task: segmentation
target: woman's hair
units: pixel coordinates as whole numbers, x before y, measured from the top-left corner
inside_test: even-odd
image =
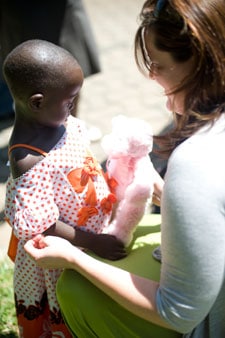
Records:
[[[135,37],[135,56],[137,64],[140,70],[144,72],[150,68],[149,59],[146,53],[143,38],[143,29],[146,36],[153,33],[155,47],[162,51],[170,53],[175,62],[182,63],[192,58],[194,61],[195,68],[173,92],[174,93],[185,89],[184,115],[174,114],[175,118],[175,122],[173,130],[168,134],[163,137],[156,137],[156,141],[161,145],[164,153],[169,155],[176,146],[190,136],[202,126],[209,121],[213,121],[217,118],[224,112],[225,104],[225,9],[224,0],[190,0],[186,1],[180,0],[147,0],[144,4],[140,14],[140,24]]]

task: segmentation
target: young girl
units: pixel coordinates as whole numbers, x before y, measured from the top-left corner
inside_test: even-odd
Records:
[[[118,264],[121,269],[95,259],[60,239],[49,237],[27,242],[26,249],[41,267],[62,266],[70,269],[63,272],[57,284],[57,293],[63,313],[74,334],[81,337],[84,332],[87,337],[138,337],[145,338],[168,337],[168,333],[156,335],[151,323],[177,331],[185,338],[225,338],[225,157],[225,11],[224,0],[148,0],[144,4],[141,14],[141,23],[135,39],[136,58],[139,66],[164,88],[167,99],[167,107],[174,112],[175,121],[174,128],[168,135],[158,139],[165,154],[170,155],[161,200],[161,211],[162,215],[161,234],[162,263],[159,283],[150,275],[153,264],[148,244],[138,261],[134,251]],[[95,316],[95,312],[104,320],[101,328]],[[64,246],[60,252],[55,250],[55,244]],[[89,295],[90,302],[88,307],[83,295]],[[40,250],[40,243],[46,247]],[[71,291],[64,292],[69,286]],[[174,332],[173,337],[180,336]],[[98,303],[97,311],[93,310]],[[136,267],[131,270],[132,263]]]
[[[56,298],[55,291],[56,282],[62,270],[45,270],[38,268],[24,250],[24,243],[29,239],[41,233],[59,236],[68,240],[74,245],[89,249],[102,257],[110,259],[118,259],[126,255],[124,247],[115,237],[101,234],[102,230],[108,223],[111,215],[112,203],[112,198],[105,180],[100,166],[90,152],[88,142],[82,122],[71,116],[74,102],[82,85],[83,75],[80,67],[72,55],[63,49],[47,41],[35,40],[29,40],[15,48],[7,57],[4,63],[4,74],[15,103],[15,121],[9,144],[9,155],[11,174],[7,183],[5,214],[13,230],[13,243],[18,240],[15,252],[12,252],[13,247],[11,243],[9,250],[11,254],[15,254],[15,269],[14,280],[15,298],[19,329],[21,337],[29,338],[58,336],[63,337],[69,337],[70,335],[63,321]]]

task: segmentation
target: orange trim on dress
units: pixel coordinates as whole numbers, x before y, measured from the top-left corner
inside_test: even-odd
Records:
[[[44,156],[47,156],[48,154],[48,153],[37,147],[26,144],[20,143],[16,144],[15,144],[10,147],[9,146],[8,154],[10,154],[10,153],[13,149],[21,147],[21,148],[25,148],[36,151],[37,152]]]
[[[15,258],[16,258],[18,244],[19,240],[18,239],[13,232],[13,230],[11,230],[11,234],[9,242],[7,254],[12,261],[15,262]],[[5,220],[10,226],[11,228],[11,226],[10,222],[8,218],[5,218]]]
[[[16,262],[15,261],[17,250],[19,240],[18,239],[13,232],[13,230],[12,229],[11,234],[8,249],[7,253],[10,259],[14,262]],[[13,149],[21,147],[33,150],[39,153],[44,156],[47,156],[48,153],[45,152],[41,149],[40,148],[29,145],[28,144],[18,143],[19,144],[15,144],[10,147],[9,146],[8,154],[10,154],[10,153]],[[5,220],[9,223],[10,227],[11,225],[8,218],[5,218]]]

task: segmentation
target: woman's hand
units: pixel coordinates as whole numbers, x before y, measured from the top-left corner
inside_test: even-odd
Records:
[[[54,236],[48,236],[38,235],[29,241],[24,245],[24,249],[35,262],[37,265],[43,268],[74,268],[74,260],[78,258],[83,253],[80,249],[73,245],[68,241],[62,238]],[[127,254],[124,246],[115,236],[104,234],[94,235],[92,244],[90,249],[97,255],[104,258],[111,260],[116,260],[125,257]]]
[[[161,196],[164,184],[164,180],[162,178],[156,170],[154,170],[154,190],[152,198],[152,203],[160,207],[161,201]]]
[[[35,262],[39,266],[43,268],[71,268],[73,260],[75,254],[79,254],[80,250],[72,245],[69,241],[58,237],[52,236],[48,236],[38,235],[30,240],[28,240],[24,247],[25,250],[28,254]],[[75,252],[77,249],[77,253]]]

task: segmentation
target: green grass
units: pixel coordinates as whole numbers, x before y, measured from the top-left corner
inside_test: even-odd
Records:
[[[6,258],[0,259],[0,338],[18,338],[18,331],[14,305],[13,284],[13,265],[7,256]]]

